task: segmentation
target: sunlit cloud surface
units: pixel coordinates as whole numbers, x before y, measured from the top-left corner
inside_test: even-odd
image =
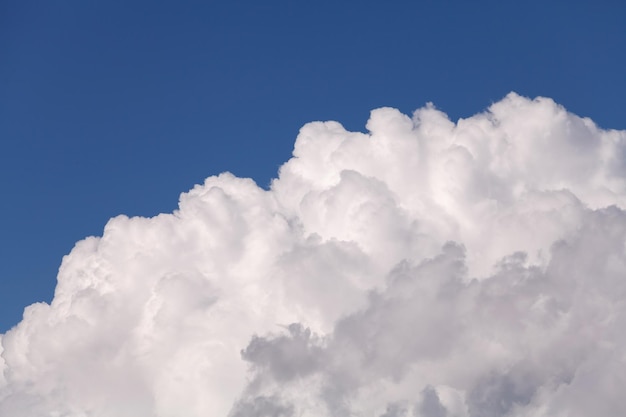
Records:
[[[53,302],[30,305],[18,325],[0,337],[0,416],[258,417],[381,416],[466,417],[536,416],[619,416],[626,410],[623,391],[626,381],[626,131],[602,130],[589,119],[578,117],[547,98],[528,99],[512,93],[482,113],[455,123],[430,104],[407,116],[392,108],[374,109],[366,126],[368,133],[348,132],[338,122],[314,122],[303,126],[296,140],[292,158],[283,165],[268,191],[225,172],[181,195],[178,211],[149,218],[119,216],[109,221],[101,236],[81,240],[63,260]]]

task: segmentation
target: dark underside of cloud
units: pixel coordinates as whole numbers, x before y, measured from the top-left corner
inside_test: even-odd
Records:
[[[430,104],[409,117],[389,107],[373,111],[367,126],[369,134],[349,132],[336,122],[313,122],[301,128],[291,159],[283,165],[269,192],[250,181],[224,173],[181,195],[179,210],[152,218],[111,218],[101,237],[84,239],[63,260],[53,303],[29,305],[20,324],[0,337],[0,416],[158,416],[302,417],[311,416],[534,417],[619,416],[626,408],[622,393],[626,378],[626,132],[600,129],[590,120],[573,115],[547,98],[527,99],[512,93],[483,113],[454,123]]]

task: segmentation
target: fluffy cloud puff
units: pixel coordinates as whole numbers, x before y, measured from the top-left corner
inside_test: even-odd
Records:
[[[512,93],[483,113],[454,123],[430,104],[416,111],[412,118],[388,107],[373,111],[365,133],[348,132],[337,122],[312,122],[301,129],[292,155],[268,191],[249,180],[222,173],[182,195],[178,211],[149,218],[116,217],[108,222],[102,236],[84,239],[63,259],[53,302],[30,305],[19,324],[0,338],[0,416],[228,416],[232,417],[357,416],[489,417],[494,416],[613,416],[623,414],[626,361],[626,131],[603,130],[545,98],[530,100]]]

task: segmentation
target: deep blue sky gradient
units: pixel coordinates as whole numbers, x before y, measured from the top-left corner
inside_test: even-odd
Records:
[[[626,129],[626,3],[622,1],[358,1],[245,1],[211,2],[22,0],[0,4],[0,333],[20,321],[23,307],[36,301],[51,301],[58,267],[75,242],[89,235],[100,235],[108,219],[119,214],[151,216],[176,209],[179,194],[210,175],[226,171],[254,179],[265,188],[289,156],[299,127],[312,120],[338,120],[351,130],[363,130],[371,109],[388,105],[409,113],[431,100],[454,120],[477,113],[513,90],[525,96],[549,96],[579,115],[590,117],[603,127]]]

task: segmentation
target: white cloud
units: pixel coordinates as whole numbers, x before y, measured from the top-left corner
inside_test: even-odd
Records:
[[[603,130],[544,98],[530,100],[512,93],[483,113],[454,123],[430,104],[416,111],[412,119],[389,107],[372,111],[367,134],[347,132],[338,122],[312,123],[301,128],[293,154],[267,192],[249,180],[222,173],[181,196],[179,211],[147,219],[120,216],[109,221],[101,237],[82,240],[63,261],[53,302],[29,306],[20,324],[0,337],[0,416],[43,416],[347,416],[615,416],[626,408],[621,391],[626,382],[626,278],[626,132]]]

